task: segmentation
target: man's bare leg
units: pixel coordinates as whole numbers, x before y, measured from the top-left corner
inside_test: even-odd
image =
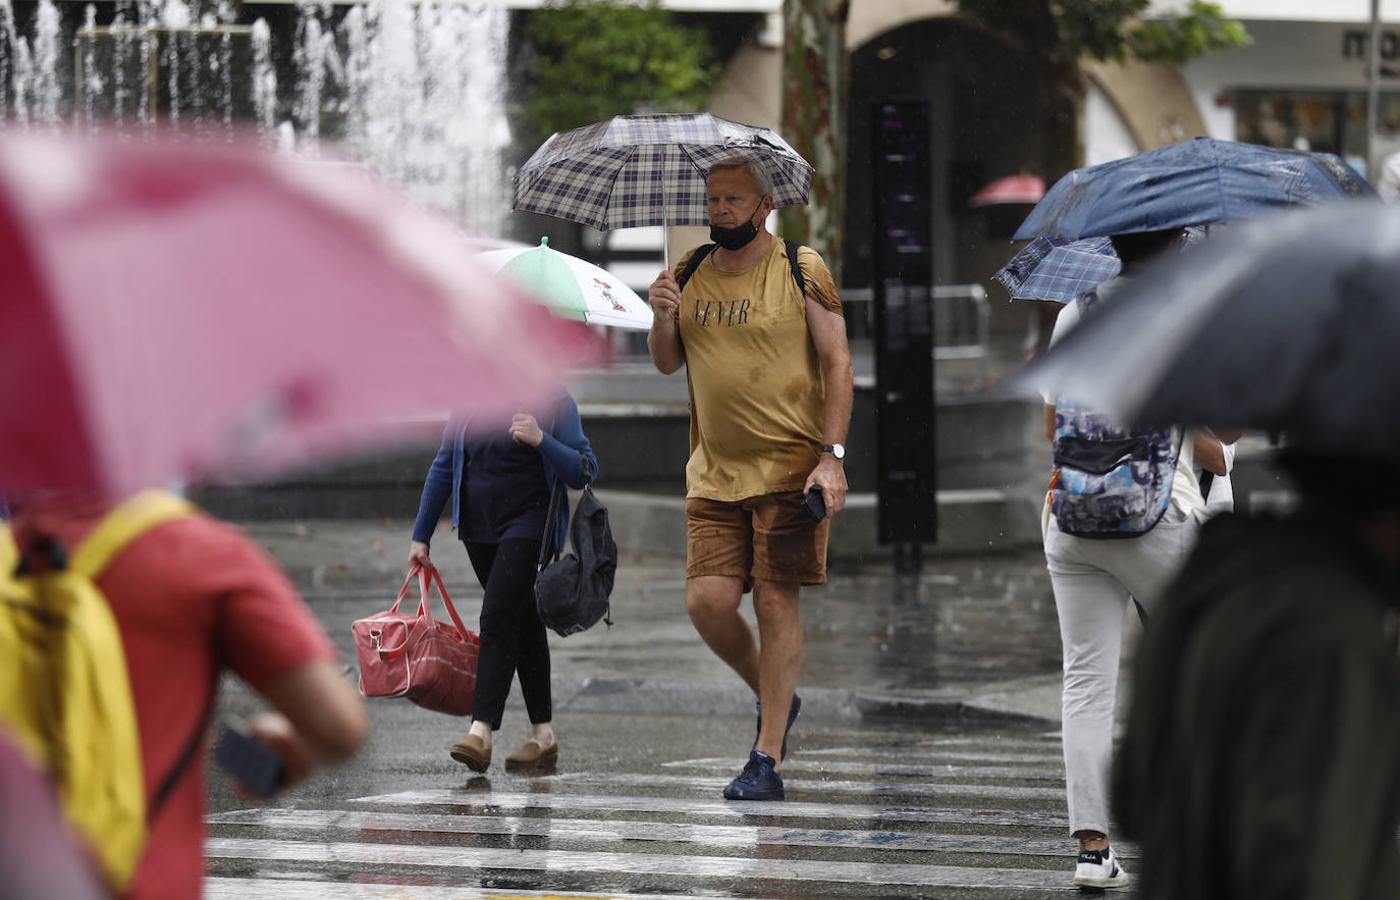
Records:
[[[759,695],[763,711],[777,711],[763,715],[756,749],[775,759],[775,770],[782,769],[781,747],[801,664],[803,649],[803,636],[798,609],[799,584],[760,581],[754,587],[754,602],[760,637],[759,662]]]
[[[727,576],[699,576],[687,579],[687,610],[694,625],[711,650],[743,679],[755,694],[759,696],[760,674],[760,662],[759,651],[752,630],[739,613],[743,590],[743,579]]]

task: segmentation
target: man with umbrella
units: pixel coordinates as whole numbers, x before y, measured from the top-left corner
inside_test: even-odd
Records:
[[[773,238],[764,225],[774,206],[773,188],[764,166],[744,156],[714,162],[707,175],[707,207],[713,244],[699,247],[653,281],[648,296],[655,315],[648,342],[655,366],[666,375],[686,366],[691,396],[691,455],[687,468],[687,610],[709,647],[741,676],[759,699],[758,735],[746,766],[723,792],[727,799],[782,800],[784,793],[781,772],[788,730],[801,708],[795,689],[803,650],[798,601],[801,586],[824,584],[828,520],[843,508],[847,484],[842,462],[852,400],[852,369],[839,296],[826,265],[815,251]],[[759,641],[738,613],[743,594],[753,590]]]

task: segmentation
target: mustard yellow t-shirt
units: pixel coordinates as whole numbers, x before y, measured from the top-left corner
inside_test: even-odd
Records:
[[[819,459],[823,425],[824,389],[817,353],[808,331],[806,303],[791,274],[784,243],[775,238],[768,252],[749,269],[733,273],[720,270],[709,255],[701,262],[682,291],[678,321],[691,397],[691,456],[687,466],[687,497],[731,502],[765,494],[801,489]],[[803,246],[797,254],[809,298],[840,314],[841,302],[830,273],[819,254]],[[678,278],[690,256],[685,256],[674,271]]]

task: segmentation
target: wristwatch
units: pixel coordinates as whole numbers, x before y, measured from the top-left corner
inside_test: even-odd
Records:
[[[833,444],[825,444],[821,446],[820,453],[830,453],[838,461],[843,460],[846,454],[846,450],[843,444],[837,443]]]

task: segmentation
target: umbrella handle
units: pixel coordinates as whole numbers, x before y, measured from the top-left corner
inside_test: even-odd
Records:
[[[665,187],[665,179],[663,178],[661,184],[663,219],[662,226],[663,258],[663,265],[666,271],[670,271],[671,267],[669,251],[669,212],[668,199]]]

